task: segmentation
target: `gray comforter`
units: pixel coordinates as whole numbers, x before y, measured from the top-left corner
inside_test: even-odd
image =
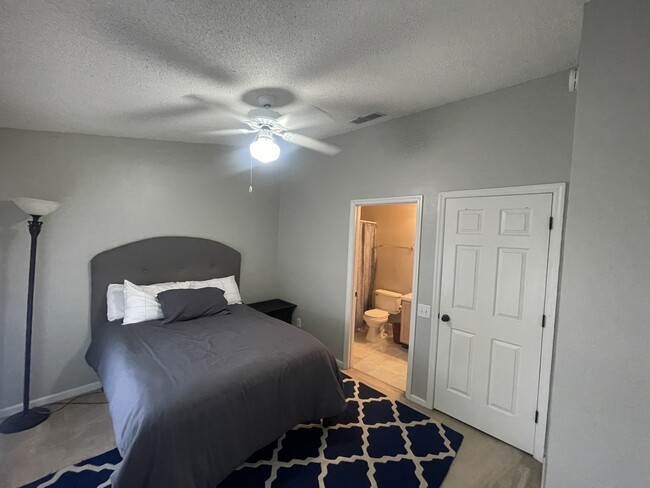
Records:
[[[299,423],[337,415],[346,407],[339,372],[334,358],[320,342],[304,331],[260,313],[244,305],[233,305],[230,315],[209,317],[162,326],[156,321],[126,326],[107,324],[94,337],[85,358],[99,376],[108,399],[118,448],[123,460],[111,479],[114,488],[213,488],[250,455]]]

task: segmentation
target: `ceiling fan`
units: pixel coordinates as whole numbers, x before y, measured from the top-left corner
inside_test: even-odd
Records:
[[[292,131],[327,123],[333,119],[322,110],[312,106],[310,110],[302,112],[282,114],[272,109],[275,102],[275,97],[271,95],[262,95],[256,98],[260,106],[249,111],[246,118],[239,120],[249,128],[240,128],[208,131],[210,135],[224,136],[246,134],[257,134],[250,146],[250,150],[252,157],[263,163],[271,162],[277,160],[280,154],[280,148],[274,140],[274,137],[280,138],[287,142],[318,152],[329,155],[334,155],[341,151],[339,147]]]

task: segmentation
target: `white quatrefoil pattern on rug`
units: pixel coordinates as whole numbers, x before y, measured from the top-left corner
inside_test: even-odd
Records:
[[[461,434],[401,403],[392,401],[381,393],[344,375],[343,383],[348,403],[346,412],[338,418],[334,424],[325,426],[317,423],[299,425],[253,455],[217,487],[219,488],[287,488],[337,488],[440,487],[463,440]],[[109,476],[120,459],[116,449],[59,471],[28,485],[23,488],[70,488],[74,487],[95,488],[110,487]]]

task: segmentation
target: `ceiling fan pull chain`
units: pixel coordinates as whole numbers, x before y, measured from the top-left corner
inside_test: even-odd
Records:
[[[253,189],[253,158],[251,154],[250,156],[250,178],[249,189],[249,193],[252,193]]]

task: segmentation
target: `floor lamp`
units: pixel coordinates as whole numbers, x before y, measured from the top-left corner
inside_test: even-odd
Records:
[[[22,411],[5,419],[0,425],[0,432],[5,434],[19,432],[32,428],[46,420],[50,414],[48,408],[29,408],[30,392],[31,352],[34,285],[36,258],[37,239],[42,227],[40,218],[56,210],[61,204],[50,201],[21,197],[13,199],[17,206],[26,213],[32,216],[32,220],[27,223],[31,237],[31,244],[28,289],[26,325],[25,356],[23,403]]]

